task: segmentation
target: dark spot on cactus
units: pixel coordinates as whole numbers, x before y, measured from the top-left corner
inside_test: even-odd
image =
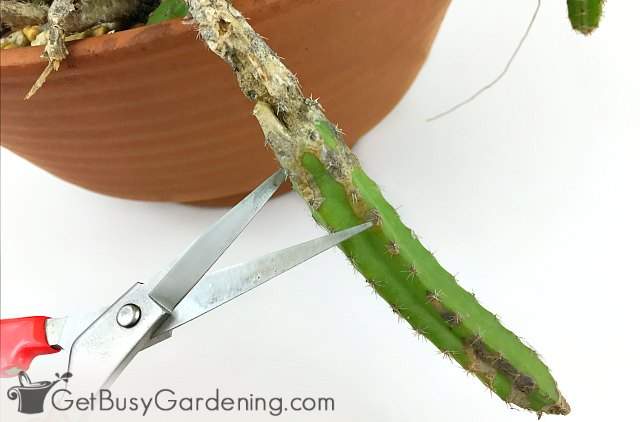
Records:
[[[230,24],[230,23],[222,19],[218,20],[218,32],[220,36],[221,36],[225,35],[228,31]]]
[[[506,359],[504,357],[500,357],[500,358],[496,360],[494,365],[496,369],[503,373],[507,375],[511,378],[515,380],[520,374],[518,370]]]
[[[457,326],[460,324],[461,320],[460,316],[457,314],[453,312],[448,311],[444,311],[441,315],[443,319],[444,319],[446,323],[452,326]]]
[[[288,109],[287,104],[283,101],[277,101],[276,104],[275,112],[276,116],[279,116],[283,114],[288,112]]]
[[[536,385],[532,378],[523,374],[519,374],[515,381],[515,386],[521,391],[527,394],[535,390]]]
[[[467,342],[476,358],[503,374],[510,378],[514,383],[515,388],[519,391],[526,394],[533,392],[536,388],[536,384],[532,378],[519,372],[508,360],[499,353],[490,350],[480,338],[480,336],[474,336],[472,340]]]
[[[483,341],[478,339],[475,336],[471,344],[472,349],[475,356],[482,361],[493,366],[495,362],[501,358],[500,354],[494,352],[489,349]]]

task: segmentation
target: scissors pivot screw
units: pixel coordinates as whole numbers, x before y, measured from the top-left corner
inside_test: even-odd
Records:
[[[117,317],[117,321],[120,326],[124,328],[130,328],[136,325],[140,319],[141,315],[141,310],[137,305],[133,304],[127,304],[122,306],[118,312]]]

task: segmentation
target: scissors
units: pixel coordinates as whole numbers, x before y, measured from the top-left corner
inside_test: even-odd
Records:
[[[136,283],[105,309],[87,315],[52,318],[36,316],[0,320],[0,377],[11,377],[26,372],[35,356],[56,353],[62,350],[69,351],[68,372],[73,374],[73,385],[79,385],[78,376],[83,387],[94,391],[100,388],[108,388],[136,355],[140,351],[169,338],[174,329],[208,312],[370,227],[370,222],[271,253],[247,262],[214,271],[209,270],[265,204],[285,179],[285,172],[281,170],[271,176],[195,240],[169,268],[145,283]]]

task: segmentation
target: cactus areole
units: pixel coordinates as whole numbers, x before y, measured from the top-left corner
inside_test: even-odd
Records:
[[[367,221],[374,222],[373,228],[341,244],[342,249],[354,266],[389,304],[394,312],[408,322],[416,332],[432,341],[441,351],[479,379],[505,401],[541,414],[567,414],[570,410],[548,369],[533,350],[523,344],[515,334],[503,327],[495,315],[483,308],[469,292],[465,291],[401,221],[395,209],[385,200],[377,186],[366,174],[355,156],[344,143],[339,129],[326,118],[319,103],[303,95],[297,80],[236,9],[225,0],[189,0],[188,5],[202,38],[211,49],[231,66],[245,95],[255,103],[254,114],[263,130],[267,144],[291,179],[294,189],[308,204],[316,221],[330,231],[336,231]]]

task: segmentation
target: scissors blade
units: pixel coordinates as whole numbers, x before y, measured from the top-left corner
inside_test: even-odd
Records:
[[[284,171],[277,171],[237,205],[201,236],[181,255],[170,269],[161,276],[157,285],[136,283],[114,302],[73,341],[70,350],[68,362],[68,371],[74,374],[74,387],[81,391],[94,391],[97,385],[110,386],[138,352],[154,341],[152,337],[177,305],[210,268],[274,193],[285,178]],[[157,339],[167,338],[161,334]]]
[[[168,312],[172,312],[176,306],[189,292],[243,230],[278,188],[285,178],[285,173],[281,169],[266,180],[212,226],[206,232],[193,242],[171,268],[150,292],[149,296],[157,303]]]
[[[176,307],[172,313],[155,332],[154,336],[162,335],[208,312],[300,264],[363,231],[371,227],[372,223],[365,223],[354,227],[305,242],[285,249],[268,254],[248,262],[228,267],[205,275],[200,281]]]

